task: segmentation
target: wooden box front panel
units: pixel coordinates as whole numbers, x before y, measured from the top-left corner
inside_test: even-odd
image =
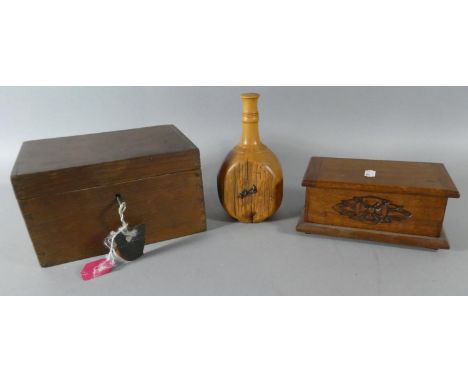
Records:
[[[125,216],[130,226],[142,223],[146,225],[146,244],[187,235],[206,230],[206,226],[201,171],[197,170],[158,176],[114,185],[110,185],[43,197],[19,200],[20,206],[41,266],[50,266],[107,253],[103,243],[105,236],[120,226],[115,195],[119,193],[127,204]]]
[[[447,200],[446,198],[438,197],[407,194],[375,193],[349,190],[308,187],[306,193],[306,204],[304,217],[306,221],[321,224],[392,232],[408,234],[438,237],[441,231]]]

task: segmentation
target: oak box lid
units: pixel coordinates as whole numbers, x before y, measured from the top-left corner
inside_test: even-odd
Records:
[[[11,179],[18,199],[24,199],[79,190],[94,187],[152,177],[171,173],[198,169],[200,165],[198,148],[173,125],[161,125],[134,129],[58,138],[29,141],[23,143],[11,174]]]
[[[343,189],[377,192],[415,194],[458,198],[460,195],[443,164],[437,163],[374,160],[316,157],[312,157],[303,179],[302,185],[308,187]],[[368,172],[365,177],[366,170],[373,170]],[[371,172],[375,170],[375,175]]]

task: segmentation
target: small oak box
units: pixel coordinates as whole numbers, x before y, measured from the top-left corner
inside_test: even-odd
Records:
[[[70,137],[32,141],[23,143],[11,175],[12,184],[21,210],[41,266],[46,267],[106,253],[103,241],[110,231],[117,229],[120,225],[115,196],[119,194],[128,206],[124,216],[130,225],[146,224],[146,244],[191,234],[206,230],[204,202],[199,152],[198,148],[174,126],[166,125]]]
[[[300,232],[346,237],[425,247],[435,249],[443,248],[448,249],[449,245],[442,228],[448,197],[459,198],[459,193],[443,164],[437,163],[428,163],[312,157],[301,184],[306,187],[306,197],[304,215],[296,228]]]

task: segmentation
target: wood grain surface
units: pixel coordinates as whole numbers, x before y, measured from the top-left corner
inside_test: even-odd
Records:
[[[224,173],[220,176],[219,184],[220,196],[223,206],[230,215],[240,221],[247,223],[251,222],[254,223],[263,221],[274,214],[279,207],[282,197],[282,179],[277,179],[266,162],[259,162],[249,159],[234,161],[229,170]],[[254,185],[256,189],[256,193],[241,197],[241,192],[252,188]]]
[[[303,179],[302,185],[308,187],[350,189],[365,191],[427,195],[458,198],[460,195],[455,185],[443,164],[438,163],[356,159],[317,157],[312,157],[310,161]],[[369,169],[376,170],[376,177],[365,177],[364,172]]]
[[[315,223],[366,229],[367,230],[376,230],[437,237],[440,235],[446,207],[447,198],[429,196],[380,193],[370,193],[366,192],[334,189],[327,189],[311,187],[307,189],[307,210],[305,216],[305,220]],[[388,200],[395,204],[399,205],[411,213],[411,217],[406,220],[375,224],[370,222],[355,220],[339,213],[333,208],[342,201],[350,199],[357,196],[367,197],[371,196]]]
[[[68,138],[31,142],[23,146],[12,173],[11,181],[41,266],[49,266],[102,254],[106,252],[103,241],[110,231],[118,228],[120,224],[115,196],[119,193],[127,204],[126,219],[130,225],[146,224],[146,244],[187,235],[206,230],[206,223],[202,179],[198,149],[173,126],[147,128]],[[112,144],[104,145],[105,151],[84,159],[90,152],[88,147],[79,152],[85,143],[97,149],[107,140]],[[105,163],[98,160],[110,160]]]
[[[173,125],[163,125],[143,128],[70,137],[24,142],[11,173],[11,179],[17,199],[23,199],[43,196],[119,183],[176,172],[200,169],[199,150]],[[168,151],[163,151],[166,144]]]
[[[442,229],[448,197],[458,198],[460,194],[444,166],[439,163],[430,163],[314,157],[310,161],[302,184],[307,187],[303,219],[297,226],[297,230],[301,232],[374,240],[395,243],[414,245],[431,248],[448,248],[448,243]],[[366,170],[376,171],[375,177],[364,176]]]
[[[318,224],[305,221],[301,218],[297,225],[296,229],[297,231],[309,234],[316,234],[354,239],[374,241],[396,244],[414,246],[437,250],[438,249],[450,249],[449,243],[443,230],[442,231],[440,237],[434,237],[396,233],[382,231],[359,229],[347,227],[343,227],[328,225]]]
[[[241,143],[235,147],[227,156],[222,165],[218,174],[218,194],[223,207],[230,216],[244,223],[256,223],[261,222],[273,215],[281,205],[283,193],[283,177],[280,163],[272,151],[260,141],[258,126],[258,112],[257,107],[258,93],[246,93],[241,96],[243,103]]]
[[[106,253],[103,241],[110,231],[117,229],[120,225],[115,195],[120,194],[127,204],[126,219],[130,225],[146,224],[146,240],[147,244],[204,231],[206,226],[201,175],[199,170],[165,175],[113,185],[92,188],[78,192],[71,192],[40,198],[34,198],[21,201],[20,206],[41,266],[50,266]]]

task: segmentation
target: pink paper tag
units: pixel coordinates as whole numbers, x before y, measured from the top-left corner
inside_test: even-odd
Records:
[[[106,274],[110,272],[113,268],[113,264],[112,261],[106,258],[101,259],[97,260],[87,263],[83,268],[81,272],[81,276],[83,280],[90,280]]]

